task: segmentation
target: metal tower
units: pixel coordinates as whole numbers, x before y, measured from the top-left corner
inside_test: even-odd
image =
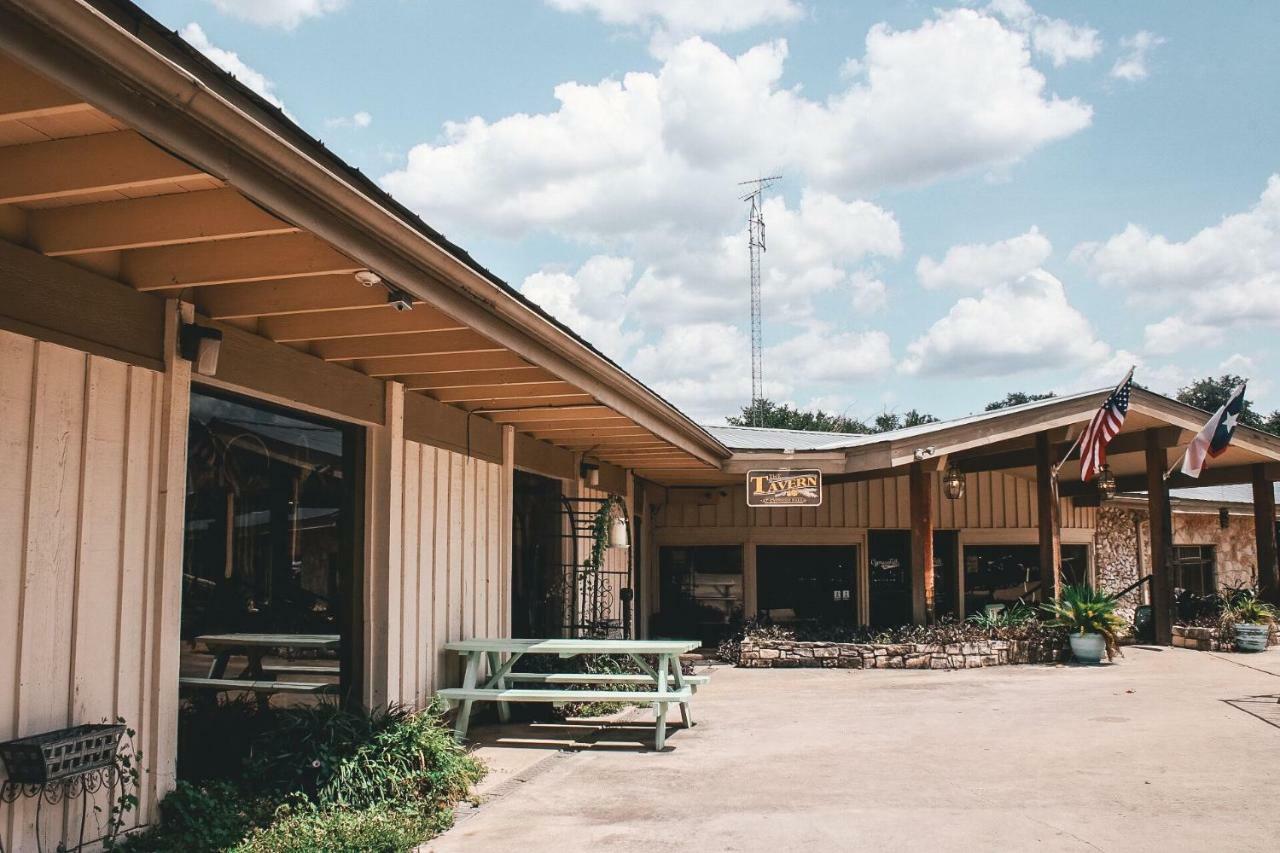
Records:
[[[748,235],[750,262],[751,359],[752,391],[752,426],[763,426],[762,329],[761,304],[761,254],[766,251],[765,224],[762,211],[763,193],[780,179],[781,174],[740,182],[738,186],[749,186],[752,190],[740,199],[749,202]]]

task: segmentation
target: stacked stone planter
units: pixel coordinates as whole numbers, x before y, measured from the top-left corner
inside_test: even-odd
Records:
[[[1176,625],[1172,627],[1172,644],[1176,647],[1187,648],[1203,651],[1235,651],[1234,636],[1222,637],[1216,628],[1204,627],[1180,626]],[[1280,632],[1273,626],[1269,639],[1268,646],[1280,646]]]
[[[900,643],[896,644],[846,643],[810,641],[766,640],[747,638],[742,641],[738,665],[747,668],[766,668],[925,669],[948,670],[1015,664],[1059,662],[1066,659],[1068,653],[1064,645],[1046,641],[990,640],[949,644]]]

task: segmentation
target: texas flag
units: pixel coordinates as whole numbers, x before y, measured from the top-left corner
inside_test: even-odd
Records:
[[[1227,401],[1208,421],[1197,436],[1192,440],[1185,453],[1181,473],[1193,478],[1198,478],[1208,458],[1215,458],[1222,454],[1230,443],[1236,426],[1243,410],[1245,386],[1243,383],[1234,389]]]

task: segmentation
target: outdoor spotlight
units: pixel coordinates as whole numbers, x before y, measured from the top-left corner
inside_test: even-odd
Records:
[[[185,359],[191,362],[196,373],[207,376],[212,376],[216,373],[223,333],[218,329],[191,323],[182,325],[179,332],[179,354]]]
[[[410,311],[413,309],[413,303],[412,296],[401,290],[392,288],[388,290],[387,302],[399,312]]]
[[[942,478],[943,491],[946,497],[951,500],[958,500],[964,497],[966,486],[965,476],[958,467],[952,464],[945,469]]]
[[[1096,479],[1096,484],[1101,500],[1108,500],[1114,497],[1117,488],[1115,476],[1108,465],[1104,465]]]
[[[580,467],[580,475],[585,485],[594,487],[599,485],[599,466],[594,463],[583,461]]]
[[[355,279],[362,285],[366,287],[373,287],[382,283],[383,279],[378,274],[366,269],[367,270],[360,270],[354,273]]]

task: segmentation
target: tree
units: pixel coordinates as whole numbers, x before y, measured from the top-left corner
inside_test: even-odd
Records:
[[[1211,376],[1200,379],[1180,389],[1175,396],[1179,401],[1213,413],[1226,403],[1232,391],[1246,379],[1233,374],[1225,374],[1216,378]],[[1240,424],[1280,435],[1280,409],[1265,417],[1258,413],[1246,396],[1240,418]]]
[[[1054,398],[1057,394],[1050,392],[1041,394],[1020,392],[1009,392],[1004,399],[988,403],[985,407],[985,411],[992,411],[1036,401]]]
[[[759,402],[762,412],[759,425],[769,428],[863,434],[880,433],[937,421],[936,417],[913,408],[902,415],[886,411],[877,416],[872,424],[847,416],[828,413],[821,410],[805,411],[786,405],[764,400]],[[756,426],[755,406],[744,406],[741,415],[727,418],[729,424],[737,426]]]

